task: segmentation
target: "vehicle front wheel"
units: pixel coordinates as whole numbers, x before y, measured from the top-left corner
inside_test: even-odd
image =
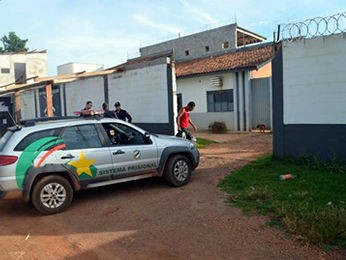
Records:
[[[172,157],[171,157],[167,163],[165,170],[165,177],[169,184],[170,184],[177,187],[184,185],[188,183],[191,177],[192,173],[191,164],[189,160],[185,156],[181,155],[176,155]]]
[[[67,209],[70,205],[72,201],[73,197],[73,190],[71,185],[67,179],[61,176],[55,175],[50,175],[40,179],[34,186],[32,191],[31,200],[33,205],[41,214],[48,215],[62,212]]]

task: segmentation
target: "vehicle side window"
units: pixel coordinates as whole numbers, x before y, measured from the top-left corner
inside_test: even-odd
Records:
[[[144,140],[144,138],[142,134],[134,129],[126,125],[115,123],[111,123],[113,124],[105,124],[103,125],[105,129],[108,133],[109,129],[111,129],[115,130],[116,134],[119,135],[119,140],[118,144],[121,145],[137,145],[146,144]]]
[[[51,129],[35,132],[28,135],[16,146],[14,150],[17,151],[24,151],[27,146],[40,139],[45,137],[49,137],[56,136],[58,137],[61,130],[61,128],[57,128],[59,129]]]
[[[66,146],[66,149],[76,149],[97,148],[102,147],[102,144],[100,140],[96,129],[94,125],[90,124],[91,125],[84,125],[69,127],[65,128],[61,137],[63,139]]]

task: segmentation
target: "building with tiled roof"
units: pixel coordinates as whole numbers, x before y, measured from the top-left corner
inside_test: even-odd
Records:
[[[229,130],[248,131],[254,128],[259,124],[265,124],[267,129],[271,129],[270,92],[271,62],[273,55],[272,43],[262,43],[266,38],[255,33],[242,28],[235,24],[231,24],[182,37],[140,48],[141,57],[168,50],[172,50],[175,57],[177,109],[192,100],[197,104],[191,117],[199,129],[206,130],[212,122],[220,121],[224,122]]]
[[[176,74],[177,78],[190,77],[198,75],[202,75],[209,74],[217,72],[221,72],[241,70],[257,70],[265,63],[271,60],[273,56],[273,49],[272,44],[260,44],[262,45],[238,49],[225,54],[217,55],[186,61],[176,63]]]
[[[229,130],[244,131],[249,131],[256,128],[260,124],[264,124],[267,130],[271,130],[271,102],[270,97],[271,63],[274,53],[273,46],[270,42],[249,47],[244,47],[232,50],[227,53],[185,61],[176,61],[177,93],[178,106],[182,106],[191,100],[195,101],[197,105],[191,117],[200,129],[208,129],[213,122],[224,122]]]
[[[172,134],[177,130],[175,119],[178,109],[190,101],[194,101],[197,105],[191,116],[199,130],[205,130],[214,122],[224,122],[229,130],[248,131],[254,128],[259,124],[265,124],[267,129],[271,129],[271,103],[270,99],[271,91],[271,61],[273,54],[273,49],[271,43],[263,43],[264,37],[239,27],[235,24],[229,25],[182,37],[154,45],[141,48],[141,56],[111,68],[102,71],[90,72],[83,71],[76,73],[45,77],[36,73],[30,78],[30,82],[19,82],[15,79],[9,84],[0,86],[0,98],[11,93],[15,105],[13,109],[17,118],[27,118],[40,116],[69,115],[84,104],[85,100],[91,100],[96,104],[119,101],[134,115],[135,122],[154,132]],[[154,112],[142,114],[143,108]],[[157,110],[158,105],[161,109]]]

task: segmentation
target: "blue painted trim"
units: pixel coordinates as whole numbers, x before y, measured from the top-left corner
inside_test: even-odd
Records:
[[[328,160],[335,159],[346,162],[346,125],[342,125],[326,124],[322,125],[318,124],[311,124],[307,125],[303,124],[283,125],[283,133],[285,141],[283,146],[284,156],[300,157],[309,156],[313,156],[323,160]]]
[[[282,45],[278,44],[275,48],[276,48],[276,54],[272,62],[272,93],[273,127],[273,150],[274,156],[280,156],[278,157],[284,156],[284,143],[283,120],[283,70]]]

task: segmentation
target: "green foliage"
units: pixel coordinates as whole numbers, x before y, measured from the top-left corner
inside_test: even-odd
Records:
[[[209,125],[209,130],[210,128],[213,133],[226,133],[227,131],[227,127],[225,123],[224,122],[220,122],[216,121],[214,122]]]
[[[9,34],[8,36],[4,35],[1,39],[1,43],[2,41],[4,48],[0,47],[0,51],[1,53],[6,52],[23,52],[28,51],[28,48],[26,48],[26,44],[28,40],[28,39],[23,40],[18,37],[15,33],[16,32],[9,32]]]
[[[307,168],[323,171],[330,173],[346,174],[346,165],[344,161],[337,160],[335,157],[327,161],[324,161],[315,156],[309,156],[311,157],[293,158],[288,158],[282,159],[298,165],[301,165]]]
[[[272,156],[261,158],[233,173],[220,182],[219,186],[225,191],[230,194],[229,201],[232,205],[236,205],[241,207],[247,212],[256,211],[271,217],[272,221],[289,232],[303,238],[304,241],[321,245],[332,245],[346,248],[346,194],[345,190],[346,178],[346,174],[340,174],[345,168],[345,164],[333,163],[334,162],[326,163],[319,160],[314,162],[310,161],[303,163],[299,160],[294,160],[274,159]],[[295,177],[289,180],[280,180],[280,175],[290,173]]]
[[[197,138],[197,147],[198,149],[203,148],[213,143],[215,143],[214,141],[207,139],[201,138]]]

